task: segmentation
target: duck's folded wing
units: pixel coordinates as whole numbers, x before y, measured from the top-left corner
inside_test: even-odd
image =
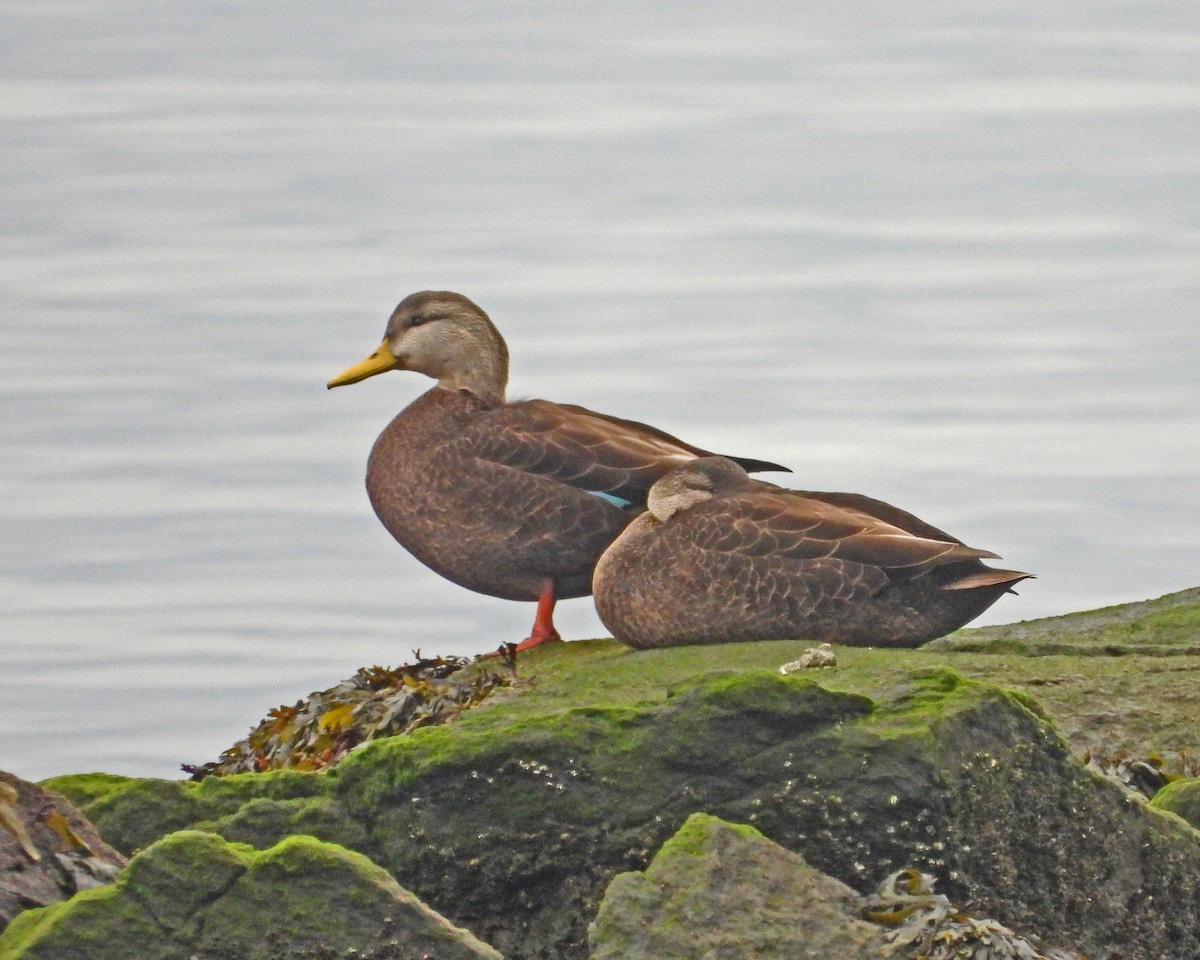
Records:
[[[539,400],[528,400],[502,406],[477,417],[463,438],[478,456],[530,473],[549,477],[590,492],[604,493],[641,506],[651,485],[671,467],[708,453],[650,425],[599,414],[582,407]],[[755,469],[787,469],[761,461],[743,461],[755,465]]]
[[[806,561],[826,558],[898,573],[916,574],[922,569],[960,561],[994,558],[995,554],[967,546],[956,540],[917,536],[862,509],[845,507],[792,491],[780,490],[718,498],[693,510],[688,523],[705,542],[706,548],[749,556],[772,556],[784,561]]]
[[[610,431],[635,438],[635,442],[647,441],[660,443],[673,450],[683,450],[695,457],[707,457],[717,455],[712,452],[687,443],[660,429],[644,423],[595,412],[577,405],[556,404],[548,401],[534,400],[527,402],[565,412],[572,429]],[[729,454],[719,454],[737,463],[749,473],[764,472],[792,472],[790,468],[773,462]]]
[[[961,542],[956,538],[910,513],[889,503],[859,494],[836,492],[794,491],[798,494],[810,499],[817,500],[855,512],[867,514],[918,537],[942,542]]]

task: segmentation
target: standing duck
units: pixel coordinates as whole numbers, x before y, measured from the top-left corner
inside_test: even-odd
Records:
[[[913,647],[954,630],[979,615],[1029,573],[990,568],[980,561],[997,555],[970,547],[897,507],[856,494],[802,492],[751,479],[738,464],[724,457],[705,457],[678,466],[655,483],[648,496],[648,511],[633,521],[600,558],[594,573],[594,599],[601,620],[619,641],[638,648],[765,639],[803,639],[862,646]]]
[[[592,571],[600,554],[644,507],[650,486],[675,465],[709,454],[651,426],[545,400],[505,401],[509,355],[503,338],[483,310],[458,293],[426,291],[408,295],[390,316],[382,343],[370,356],[329,381],[328,388],[350,384],[392,369],[415,371],[436,379],[437,384],[399,413],[377,439],[368,459],[366,485],[375,513],[394,538],[430,569],[468,589],[506,599],[538,602],[532,634],[516,646],[519,651],[560,637],[552,622],[555,600],[590,595]],[[787,470],[769,462],[738,458],[746,470]]]

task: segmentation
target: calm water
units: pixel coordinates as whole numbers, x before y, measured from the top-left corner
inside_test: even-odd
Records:
[[[627,2],[580,10],[520,2],[424,4],[24,2],[8,13],[2,45],[1,383],[0,766],[30,778],[90,769],[174,777],[179,762],[210,760],[273,706],[330,685],[364,663],[404,661],[413,651],[470,654],[525,635],[532,608],[468,593],[419,568],[375,522],[361,483],[372,438],[429,381],[396,373],[328,394],[324,381],[375,347],[394,302],[415,288],[456,288],[490,310],[514,353],[512,394],[546,396],[656,423],[697,443],[791,463],[798,487],[862,491],[895,502],[1039,575],[979,622],[1023,619],[1145,598],[1200,583],[1200,333],[1200,14],[1193,3],[1047,5],[1021,0],[972,14],[957,3],[703,3],[675,14]],[[562,605],[559,625],[570,638],[603,634],[587,600]]]

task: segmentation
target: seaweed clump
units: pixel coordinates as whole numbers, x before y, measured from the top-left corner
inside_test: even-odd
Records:
[[[488,698],[496,688],[512,685],[515,673],[512,655],[496,660],[505,670],[479,669],[465,670],[473,661],[459,657],[424,658],[415,650],[416,662],[395,668],[379,666],[362,667],[350,678],[288,706],[273,708],[248,736],[222,752],[218,760],[198,765],[182,764],[182,768],[195,782],[213,776],[283,769],[318,771],[335,765],[359,744],[380,737],[404,734],[421,727],[444,723]]]
[[[1200,777],[1200,760],[1179,749],[1177,758],[1166,759],[1161,753],[1154,751],[1143,757],[1138,757],[1125,749],[1106,750],[1102,748],[1091,748],[1084,751],[1081,760],[1089,768],[1119,783],[1147,799],[1155,796],[1162,788],[1171,783]]]
[[[1079,954],[1072,951],[1046,947],[1037,936],[1021,936],[994,919],[973,917],[942,894],[933,894],[934,877],[912,868],[891,873],[879,886],[876,892],[866,898],[863,907],[864,918],[893,928],[885,937],[888,955],[902,954],[917,960],[1084,960]]]

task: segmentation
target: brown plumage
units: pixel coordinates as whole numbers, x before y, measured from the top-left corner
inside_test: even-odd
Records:
[[[512,600],[539,601],[538,614],[526,647],[558,637],[551,619],[555,599],[589,595],[596,558],[644,506],[649,487],[672,467],[709,453],[647,425],[543,400],[505,402],[509,354],[504,341],[484,311],[457,293],[425,291],[407,296],[393,312],[378,351],[328,383],[334,388],[392,369],[412,370],[436,378],[438,383],[397,415],[376,441],[368,460],[367,487],[371,502],[384,527],[419,560],[441,575],[471,590]],[[787,470],[764,461],[738,460],[749,470]]]
[[[956,629],[977,616],[1029,574],[987,567],[980,560],[996,554],[975,549],[894,506],[855,494],[794,491],[752,479],[735,463],[721,456],[694,460],[673,470],[651,488],[648,512],[636,519],[606,551],[594,570],[594,598],[600,618],[617,639],[637,648],[749,640],[794,638],[854,645],[913,647]]]

